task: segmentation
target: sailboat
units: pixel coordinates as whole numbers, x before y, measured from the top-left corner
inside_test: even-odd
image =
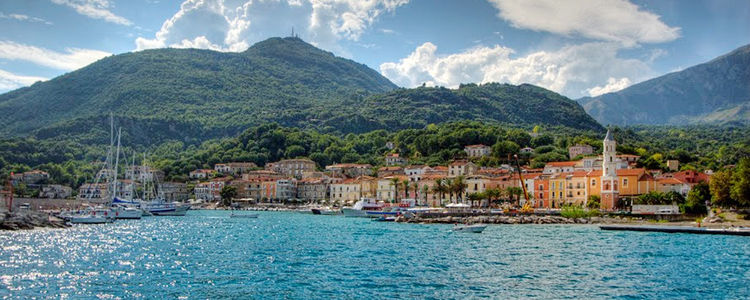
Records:
[[[120,149],[121,127],[118,130],[117,142],[117,146],[114,171],[114,179],[112,183],[112,191],[113,189],[112,198],[110,204],[111,209],[115,211],[115,218],[120,219],[140,219],[142,215],[141,211],[135,204],[116,203],[115,200],[117,200],[118,174],[119,157]]]

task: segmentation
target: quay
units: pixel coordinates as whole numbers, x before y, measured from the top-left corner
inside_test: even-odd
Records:
[[[676,226],[655,226],[633,225],[604,225],[600,226],[600,230],[628,231],[659,232],[672,233],[681,233],[704,234],[736,235],[741,236],[750,236],[750,228],[716,228],[698,227]]]

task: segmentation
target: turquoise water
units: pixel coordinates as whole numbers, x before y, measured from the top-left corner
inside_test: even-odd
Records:
[[[157,217],[104,225],[83,225],[68,229],[0,232],[0,297],[139,298],[378,298],[464,298],[481,297],[504,298],[750,298],[750,237],[600,231],[596,226],[514,225],[489,226],[483,234],[451,233],[449,225],[424,225],[372,222],[366,219],[284,213],[262,213],[258,219],[230,219],[225,211],[190,211],[187,217]]]

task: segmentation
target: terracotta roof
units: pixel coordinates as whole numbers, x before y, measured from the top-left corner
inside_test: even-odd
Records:
[[[393,171],[402,170],[402,167],[395,166],[392,166],[388,167],[382,167],[377,170],[379,171]]]
[[[686,183],[676,178],[662,178],[664,179],[659,179],[658,182],[660,184],[684,184]]]
[[[466,165],[470,162],[467,160],[455,160],[450,163],[451,166],[458,165]]]
[[[363,164],[347,163],[344,163],[340,164],[335,164],[327,166],[326,165],[326,169],[333,168],[355,168],[359,167],[364,168],[368,168],[373,167],[369,164]]]
[[[583,177],[587,176],[589,172],[584,170],[580,170],[578,171],[574,171],[572,174],[572,176],[577,177]]]
[[[561,162],[549,162],[545,165],[549,166],[554,167],[575,166],[579,162],[577,161],[565,161]]]
[[[490,147],[482,144],[476,144],[474,145],[469,145],[464,148],[481,148]]]
[[[434,170],[437,171],[447,171],[448,169],[448,167],[444,166],[436,166],[431,168]]]
[[[635,176],[640,175],[645,173],[647,171],[643,168],[638,168],[636,169],[618,169],[617,172],[617,176]]]

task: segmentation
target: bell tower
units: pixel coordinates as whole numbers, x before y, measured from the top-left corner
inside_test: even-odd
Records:
[[[601,188],[601,201],[600,208],[606,210],[613,210],[619,197],[618,181],[617,176],[617,166],[618,160],[616,157],[616,142],[613,137],[609,128],[604,139],[603,144]]]

